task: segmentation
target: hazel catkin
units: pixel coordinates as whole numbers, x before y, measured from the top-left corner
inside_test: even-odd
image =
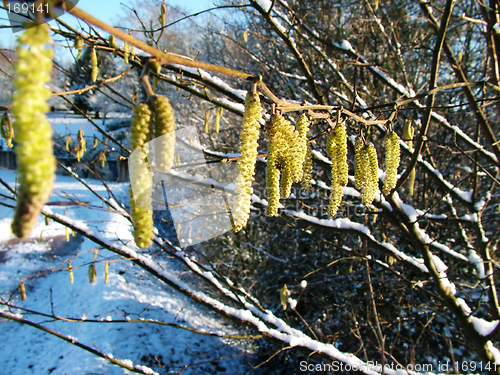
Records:
[[[27,298],[25,286],[23,280],[21,280],[19,284],[19,291],[22,299],[24,302]]]
[[[130,209],[133,225],[133,234],[136,245],[141,248],[147,248],[152,244],[153,234],[153,217],[151,195],[151,186],[149,170],[149,164],[147,159],[148,153],[148,149],[146,144],[151,138],[151,131],[152,112],[146,103],[140,103],[134,109],[131,124],[131,133],[130,144],[133,151],[140,148],[142,152],[137,153],[133,153],[129,159],[129,165],[131,186],[130,191]]]
[[[78,51],[78,53],[76,57],[77,60],[80,59],[81,55],[82,55],[82,51],[83,43],[82,38],[78,36],[78,37],[75,38],[74,42],[74,46]]]
[[[258,143],[260,126],[259,122],[262,116],[259,96],[248,93],[245,100],[245,108],[242,127],[240,134],[239,150],[241,154],[238,159],[237,164],[240,172],[235,182],[236,187],[235,191],[236,195],[234,206],[232,212],[233,227],[235,232],[240,231],[247,223],[250,214],[251,200],[251,195],[253,192],[252,183],[254,179],[255,170],[255,166],[258,150]]]
[[[117,56],[118,47],[114,35],[110,35],[108,39],[110,47],[113,48],[113,57],[116,58]]]
[[[332,131],[327,139],[327,151],[332,160],[331,172],[332,176],[331,191],[329,205],[329,213],[331,216],[335,216],[342,201],[343,193],[343,187],[347,185],[348,181],[347,147],[347,135],[344,123],[338,123],[333,132]]]
[[[18,175],[18,191],[16,208],[11,227],[16,237],[23,238],[27,237],[35,223],[43,205],[50,195],[55,173],[55,159],[53,153],[52,128],[45,115],[48,110],[47,100],[51,95],[51,91],[44,86],[50,79],[50,73],[52,66],[53,49],[45,49],[45,44],[50,42],[47,25],[38,25],[27,29],[18,39],[20,46],[16,47],[18,58],[14,66],[15,73],[14,84],[16,91],[13,95],[11,111],[15,119],[13,125],[17,141],[16,156]],[[30,45],[29,50],[22,45]]]
[[[373,144],[371,143],[365,146],[361,138],[358,136],[355,142],[355,188],[361,191],[362,201],[365,206],[368,206],[372,203],[378,188],[378,160],[376,150]]]
[[[89,265],[88,271],[89,283],[93,283],[95,284],[97,282],[96,267],[93,263]]]
[[[357,136],[355,140],[355,144],[354,148],[355,152],[355,189],[362,190],[364,179],[365,181],[364,170],[365,158],[366,154],[364,148],[364,143],[361,136]]]
[[[362,198],[364,205],[368,206],[372,203],[376,193],[378,186],[378,160],[376,150],[373,144],[371,142],[367,147],[368,166],[366,167],[368,168],[366,176],[367,180],[363,191]]]
[[[312,169],[313,166],[312,161],[312,150],[308,139],[309,135],[309,131],[310,121],[306,113],[302,113],[297,120],[297,130],[301,139],[302,145],[301,151],[304,153],[303,158],[304,158],[302,168],[302,176],[301,180],[304,191],[309,192],[311,191],[311,187]]]
[[[124,41],[124,61],[127,65],[129,63],[130,51],[130,46],[128,42]]]
[[[2,116],[0,125],[2,138],[4,138],[8,147],[11,148],[13,147],[12,139],[14,138],[14,134],[13,125],[11,117],[6,113],[8,112],[4,112]]]
[[[109,279],[109,262],[107,262],[106,261],[104,270],[105,272],[105,278],[104,283],[108,283]]]
[[[414,129],[411,120],[407,120],[405,123],[404,130],[404,138],[406,139],[408,146],[408,151],[413,154],[413,145]],[[414,192],[415,174],[416,172],[414,167],[411,172],[409,178],[408,187],[409,185],[409,196],[413,196]]]
[[[385,161],[386,173],[384,181],[383,190],[384,195],[389,195],[392,190],[396,187],[397,179],[397,170],[399,166],[400,160],[400,149],[399,140],[397,134],[393,131],[386,136],[385,142]]]
[[[280,113],[275,113],[271,118],[266,127],[266,134],[269,139],[269,144],[267,157],[266,178],[266,188],[268,204],[266,211],[267,216],[276,216],[278,212],[280,196],[280,179],[281,171],[284,170],[284,156],[286,152],[287,144],[281,129],[282,129],[284,120]],[[285,184],[291,184],[290,181],[285,181]],[[283,177],[283,179],[289,178],[289,175]]]
[[[313,159],[311,146],[309,142],[308,141],[307,146],[306,153],[304,161],[303,169],[302,188],[307,193],[311,192],[312,187],[311,183],[313,167]]]
[[[91,51],[91,80],[92,82],[96,82],[98,73],[98,63],[95,45]]]
[[[165,96],[157,95],[152,98],[152,102],[154,113],[154,130],[155,134],[154,147],[154,155],[157,170],[161,173],[168,173],[173,165],[175,152],[175,120],[173,110],[168,100]]]
[[[74,279],[73,268],[71,264],[71,262],[69,262],[68,265],[68,271],[70,279],[70,284],[73,284],[74,283]]]

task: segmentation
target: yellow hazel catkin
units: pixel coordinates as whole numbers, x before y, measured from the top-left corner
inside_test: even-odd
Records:
[[[284,152],[287,145],[282,133],[280,130],[282,127],[283,117],[277,113],[272,116],[266,127],[266,134],[269,139],[269,144],[267,157],[266,178],[266,188],[268,205],[266,209],[266,214],[269,216],[276,216],[278,212],[280,197],[280,176],[284,163]]]
[[[362,193],[362,198],[364,206],[369,206],[373,201],[376,192],[378,188],[378,162],[376,150],[373,144],[371,142],[367,147],[366,154],[367,152],[368,161],[366,178],[366,182],[365,187]]]
[[[355,140],[355,147],[354,145],[355,153],[355,189],[362,190],[365,178],[364,173],[364,166],[365,162],[364,161],[366,154],[364,147],[364,143],[361,136],[357,136]]]
[[[139,103],[134,109],[131,124],[131,135],[130,144],[133,151],[139,148],[145,150],[146,155],[129,161],[131,187],[130,190],[130,209],[133,225],[133,234],[136,245],[141,248],[147,248],[152,244],[153,234],[153,217],[151,197],[151,187],[149,184],[147,163],[144,159],[148,153],[145,145],[151,138],[151,132],[152,112],[146,103]],[[141,194],[138,196],[134,196],[134,191]]]
[[[109,279],[109,262],[106,262],[105,265],[105,269],[104,267],[105,273],[105,278],[104,283],[108,283]]]
[[[160,173],[168,173],[173,165],[175,152],[175,119],[172,107],[169,102],[168,97],[157,95],[152,99],[154,114],[154,130],[155,134],[154,149],[156,168]]]
[[[12,139],[14,138],[14,133],[12,120],[9,115],[5,111],[1,119],[1,124],[0,124],[2,136],[6,141],[8,147],[11,148],[13,147]]]
[[[113,57],[115,58],[117,57],[117,53],[118,47],[114,35],[110,35],[108,41],[109,39],[109,44],[112,49],[113,47]]]
[[[333,132],[331,132],[327,140],[327,150],[332,160],[332,165],[331,172],[332,176],[331,191],[329,205],[329,213],[331,216],[335,216],[341,204],[343,195],[343,187],[347,185],[348,181],[347,147],[347,135],[345,125],[344,123],[338,123]]]
[[[74,282],[73,267],[72,269],[71,262],[69,262],[68,265],[68,271],[70,279],[70,284],[73,284]]]
[[[95,264],[90,264],[88,270],[89,283],[94,283],[94,285],[97,281],[96,272],[96,268]]]
[[[24,302],[27,298],[25,286],[23,280],[21,280],[19,284],[19,291],[22,299]]]
[[[383,190],[384,195],[389,195],[392,190],[396,187],[397,179],[397,170],[399,166],[400,160],[400,149],[399,140],[397,134],[393,131],[386,136],[385,142],[385,159],[386,173],[384,181]]]
[[[250,214],[251,200],[251,195],[253,192],[252,184],[254,177],[260,127],[259,121],[262,118],[260,100],[259,96],[248,93],[245,100],[245,108],[242,127],[240,134],[239,150],[241,154],[238,159],[237,163],[240,173],[235,181],[236,189],[235,188],[236,197],[232,213],[233,228],[235,232],[240,231],[247,223]]]
[[[12,105],[11,110],[15,119],[13,123],[17,143],[16,156],[18,175],[18,194],[16,208],[11,228],[16,237],[26,238],[35,224],[42,207],[50,195],[55,174],[55,159],[53,153],[52,128],[45,115],[48,110],[47,100],[51,95],[51,91],[44,86],[50,79],[50,74],[52,67],[53,49],[45,49],[45,44],[50,42],[47,25],[39,25],[29,28],[19,37],[18,41],[21,45],[17,47],[18,59],[14,65],[15,74],[14,83],[16,90],[12,98]],[[22,45],[30,45],[29,50]]]
[[[302,113],[297,120],[297,130],[301,139],[302,145],[303,158],[302,175],[301,181],[303,190],[310,193],[311,189],[312,167],[313,167],[312,160],[312,150],[308,139],[309,135],[309,131],[310,121],[306,113]]]
[[[80,59],[80,58],[82,54],[82,50],[83,42],[81,37],[76,37],[76,38],[74,41],[74,46],[78,51],[78,55],[77,53],[76,59]]]
[[[408,145],[408,149],[411,154],[413,151],[413,145],[414,129],[411,120],[407,120],[405,123],[404,130],[404,137],[406,140]],[[409,185],[409,195],[413,197],[414,191],[414,186],[416,174],[416,167],[414,167],[411,172],[409,178],[408,187]]]
[[[91,80],[92,82],[96,82],[98,73],[98,63],[95,45],[91,51]]]
[[[125,41],[124,44],[124,61],[127,65],[129,63],[130,51],[130,47],[129,43]]]

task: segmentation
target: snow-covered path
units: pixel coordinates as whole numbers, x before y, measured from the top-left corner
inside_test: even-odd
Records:
[[[96,244],[78,234],[66,241],[65,227],[52,221],[47,226],[42,216],[28,240],[20,242],[10,232],[11,209],[0,205],[0,296],[2,300],[27,309],[68,318],[86,318],[87,322],[54,322],[49,318],[23,313],[23,317],[75,338],[82,343],[118,358],[148,366],[160,374],[173,373],[188,365],[183,374],[235,374],[247,371],[248,355],[252,350],[241,343],[215,337],[202,335],[171,327],[144,323],[113,323],[113,320],[136,319],[153,319],[213,331],[233,331],[222,318],[148,275],[145,271],[109,251],[101,249],[95,254]],[[2,374],[123,374],[129,372],[66,342],[32,327],[8,321],[0,325],[0,361]],[[86,224],[109,240],[128,242],[132,240],[129,222],[123,217],[102,207],[102,202],[73,177],[57,176],[49,208],[55,214],[63,214],[72,219]],[[57,269],[61,264],[63,269],[24,279],[28,300],[22,301],[16,289],[21,278]],[[126,201],[128,184],[109,185],[119,200]],[[156,257],[166,269],[177,272],[178,265],[159,252]],[[0,178],[14,187],[15,172],[0,170]],[[96,256],[97,284],[89,283],[88,268],[94,261]],[[108,198],[106,190],[98,181],[88,180],[93,189]],[[71,284],[66,261],[71,258],[75,282]],[[104,266],[109,261],[109,283],[104,283]],[[71,204],[71,199],[85,202],[87,206]],[[1,186],[0,193],[8,194],[7,189]],[[11,200],[3,199],[3,203],[12,204]],[[94,324],[88,320],[103,320]],[[0,306],[0,311],[6,311],[5,306]]]

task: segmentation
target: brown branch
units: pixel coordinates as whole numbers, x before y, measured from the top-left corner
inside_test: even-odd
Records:
[[[78,18],[99,28],[130,44],[135,46],[145,52],[150,54],[158,59],[163,64],[177,64],[220,73],[245,80],[253,76],[239,71],[221,67],[217,65],[196,61],[183,56],[171,53],[164,53],[145,43],[138,40],[132,36],[101,21],[79,8],[75,6],[68,12]]]
[[[114,77],[104,79],[95,84],[93,84],[84,88],[76,90],[60,92],[54,92],[53,91],[52,96],[60,96],[74,94],[82,94],[82,93],[90,90],[99,86],[109,83],[114,82],[123,78],[125,75],[127,73],[133,69],[133,67],[130,67],[125,70]],[[131,104],[135,104],[132,101]]]

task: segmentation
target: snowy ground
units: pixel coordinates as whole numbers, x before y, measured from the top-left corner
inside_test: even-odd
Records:
[[[68,318],[82,318],[104,320],[98,323],[86,322],[54,322],[49,319],[23,312],[23,317],[75,338],[80,342],[121,359],[127,359],[149,367],[161,374],[180,372],[187,365],[182,374],[237,374],[249,371],[246,363],[251,362],[254,349],[243,343],[189,332],[178,328],[142,323],[112,323],[116,320],[145,318],[180,324],[209,331],[233,332],[229,324],[206,308],[196,305],[189,299],[154,279],[137,266],[104,249],[99,250],[97,256],[97,284],[89,284],[88,267],[93,261],[95,244],[79,235],[71,236],[67,243],[64,226],[51,221],[47,227],[42,217],[27,241],[16,240],[10,232],[12,209],[0,206],[0,296],[3,300],[24,308]],[[32,327],[9,321],[0,323],[0,374],[125,374],[129,372],[66,342]],[[109,239],[127,243],[132,240],[129,222],[121,216],[102,208],[102,203],[79,182],[71,177],[57,176],[50,204],[44,208],[86,224]],[[128,184],[113,184],[112,190],[119,200],[126,201]],[[158,259],[166,269],[177,273],[179,266],[160,253]],[[0,169],[0,178],[13,187],[15,182],[15,172]],[[25,279],[27,300],[22,302],[17,289],[21,277],[39,275]],[[96,180],[87,180],[98,193],[107,197],[106,189]],[[75,282],[70,285],[70,278],[64,262],[71,258]],[[117,260],[109,264],[109,282],[104,284],[104,263]],[[73,199],[88,203],[86,207],[79,205],[60,205]],[[3,203],[12,204],[10,199],[1,198]],[[2,185],[0,193],[10,194]],[[62,264],[64,269],[50,272]],[[6,311],[5,306],[0,306],[0,311]]]

